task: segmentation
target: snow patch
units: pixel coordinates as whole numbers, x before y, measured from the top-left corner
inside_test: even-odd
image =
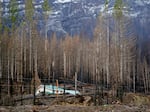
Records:
[[[144,5],[143,1],[139,0],[135,0],[135,3],[140,6],[144,6]]]
[[[18,8],[21,9],[25,8],[25,4],[22,4],[18,5]]]
[[[88,7],[89,11],[92,13],[93,13],[97,10],[100,10],[98,11],[103,12],[105,9],[105,5],[97,5],[99,6]]]
[[[40,5],[35,5],[35,8],[42,8],[42,6]]]
[[[54,2],[52,3],[63,3],[61,4],[66,3],[72,2],[76,3],[80,0],[57,0]]]
[[[146,4],[150,4],[150,0],[144,0],[145,5]]]
[[[141,13],[133,13],[135,14],[130,14],[130,16],[135,17],[136,17]]]
[[[53,3],[64,3],[71,2],[73,0],[57,0]]]
[[[132,13],[127,13],[129,12],[125,13],[124,11],[124,15],[131,17],[136,17],[140,15],[140,12]]]

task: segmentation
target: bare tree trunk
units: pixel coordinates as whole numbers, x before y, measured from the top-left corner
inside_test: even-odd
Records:
[[[127,67],[128,72],[126,73],[128,73],[127,78],[127,85],[129,92],[131,87],[129,86],[131,85],[130,82],[131,68],[131,65],[129,61],[128,63],[128,69]],[[129,58],[129,56],[127,57]],[[129,60],[130,59],[128,59],[128,60]]]
[[[121,42],[120,44],[120,79],[121,85],[123,82],[123,46]]]
[[[45,24],[45,51],[47,51],[47,46],[48,42],[47,37],[47,24]],[[46,23],[47,23],[47,22],[46,21]]]
[[[30,38],[29,43],[29,51],[30,49],[29,58],[29,72],[32,73],[32,33],[31,29],[32,29],[30,24],[29,29],[29,34]]]
[[[133,62],[133,90],[135,94],[136,86],[136,81],[135,78],[136,80],[135,71],[135,62]]]
[[[1,44],[1,40],[0,41],[0,100],[1,98],[1,89],[2,77],[2,55]],[[1,39],[1,36],[0,38]]]
[[[13,75],[14,69],[14,49],[12,47],[11,54],[11,75],[12,81],[14,79]]]
[[[64,77],[66,77],[66,53],[64,51]]]
[[[23,71],[26,76],[27,74],[27,69],[26,60],[27,62],[26,56],[27,52],[26,51],[26,38],[24,37],[24,33],[23,36],[24,40],[23,53],[23,64],[24,64],[23,68],[24,70]]]
[[[144,66],[143,64],[144,68],[144,74],[143,72],[144,77],[145,87],[145,92],[148,93],[148,85],[149,87],[148,82],[148,66],[145,58],[144,60]]]
[[[71,60],[70,55],[69,53],[68,60],[68,74],[70,77],[71,73]]]
[[[145,94],[147,92],[146,88],[146,84],[145,71],[145,67],[143,67],[142,72],[143,79],[144,85]]]
[[[110,73],[109,69],[110,63],[110,43],[109,30],[109,21],[108,19],[107,30],[107,56],[106,63],[106,67],[107,81],[107,87],[110,82]]]
[[[23,76],[23,41],[24,37],[22,35],[21,40],[21,46],[20,50],[21,48],[20,52],[21,50],[20,57],[20,61],[21,59],[20,65],[21,63],[20,68],[20,76],[21,88],[20,87],[21,91],[23,87],[22,88]],[[22,32],[23,34],[23,29]],[[22,94],[22,93],[21,92],[21,94]]]
[[[75,94],[76,96],[77,86],[77,72],[75,72]]]
[[[8,66],[7,70],[8,76],[8,96],[10,96],[10,74],[8,73],[10,73],[9,69],[10,65],[9,56],[9,50],[8,53],[8,59],[7,66]]]
[[[0,42],[0,81],[2,77],[2,54],[1,43],[1,39]]]
[[[35,48],[34,51],[34,67],[35,77],[39,76],[38,75],[37,62],[37,48]]]

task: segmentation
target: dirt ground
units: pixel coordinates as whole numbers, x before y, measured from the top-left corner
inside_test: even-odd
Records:
[[[24,104],[23,106],[19,105],[11,106],[0,106],[0,112],[150,112],[150,97],[148,94],[147,96],[145,95],[129,93],[123,97],[123,101],[122,103],[118,101],[112,101],[112,103],[108,104],[102,104],[99,106],[94,106],[94,104],[92,99],[90,96],[82,97],[76,97],[66,98],[65,100],[65,104],[63,99],[56,99],[50,102],[49,100],[49,103],[46,99],[45,103],[42,104],[41,102],[44,102],[44,99],[39,100],[38,103],[40,102],[40,105]]]
[[[13,107],[0,107],[0,112],[150,112],[150,107],[146,106],[136,106],[122,105],[114,104],[116,105],[111,105],[95,106],[87,106],[71,105],[62,105],[46,106],[33,106],[29,105]]]

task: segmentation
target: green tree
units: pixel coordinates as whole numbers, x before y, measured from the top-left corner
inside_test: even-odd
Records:
[[[0,32],[2,28],[2,10],[3,12],[2,7],[2,2],[0,0]]]
[[[106,18],[106,23],[107,27],[106,25],[106,30],[107,34],[106,32],[107,40],[106,41],[107,45],[107,49],[106,62],[106,69],[107,81],[107,85],[110,84],[110,33],[109,29],[110,31],[109,26],[110,26],[109,21],[109,15],[106,16],[107,20]],[[105,0],[105,13],[109,12],[108,11],[108,7],[109,1],[107,0]]]
[[[42,3],[43,13],[44,13],[44,19],[45,19],[45,57],[47,61],[45,64],[47,66],[45,67],[45,74],[47,74],[48,75],[48,72],[49,72],[49,66],[50,66],[50,62],[49,61],[50,60],[48,55],[48,39],[47,39],[47,28],[49,27],[47,25],[48,16],[49,16],[51,10],[51,7],[50,7],[48,0],[44,0],[43,4]],[[45,86],[44,86],[44,94],[45,94]],[[45,84],[44,84],[45,85]]]
[[[19,23],[18,18],[19,17],[18,14],[18,7],[19,9],[18,5],[17,0],[10,0],[8,7],[9,7],[9,16],[7,20],[8,22],[8,19],[11,25],[11,27],[8,27],[10,33],[11,39],[10,37],[11,43],[11,47],[7,54],[8,58],[8,65],[10,65],[10,75],[8,71],[8,95],[12,95],[13,89],[13,83],[15,72],[14,74],[15,70],[14,71],[15,64],[15,60],[14,62],[15,58],[15,41],[16,37],[15,34],[18,23]]]
[[[32,0],[25,0],[25,17],[26,21],[31,23],[33,21],[34,11],[34,7],[32,2],[34,1]]]
[[[29,73],[33,72],[32,71],[32,67],[33,69],[32,65],[32,61],[33,63],[32,58],[32,31],[33,21],[34,11],[33,0],[25,0],[25,19],[28,24],[29,32],[30,41],[29,42]]]
[[[130,90],[131,84],[130,77],[132,69],[131,68],[131,62],[134,61],[132,54],[129,49],[130,48],[132,49],[135,44],[134,43],[134,38],[130,38],[133,37],[134,37],[132,33],[131,32],[128,36],[127,34],[129,31],[132,32],[131,28],[132,28],[131,24],[127,18],[123,15],[124,9],[125,4],[124,4],[123,0],[116,0],[114,6],[114,15],[115,27],[115,32],[113,38],[114,38],[113,40],[115,49],[119,49],[114,51],[114,56],[115,54],[117,58],[118,56],[118,60],[116,57],[116,59],[114,58],[116,62],[115,69],[116,73],[115,75],[117,76],[114,76],[116,80],[114,85],[116,86],[114,87],[117,91],[117,88],[119,88],[119,86],[122,86],[126,79],[127,84]],[[132,45],[126,45],[129,44],[131,41]],[[124,39],[126,38],[127,35],[128,37],[128,39]]]
[[[2,76],[2,71],[1,58],[2,55],[1,50],[1,40],[2,36],[0,34],[0,79]],[[2,22],[2,4],[0,0],[0,32],[1,34]]]
[[[46,12],[51,10],[51,8],[49,4],[48,0],[44,0],[43,4],[42,5],[43,11]]]
[[[105,8],[107,8],[107,7],[109,3],[109,1],[108,0],[105,0]]]
[[[122,0],[116,0],[114,6],[114,16],[118,18],[122,17],[123,13],[123,7],[124,5]]]
[[[44,15],[45,23],[45,50],[47,50],[47,44],[46,46],[47,42],[46,44],[47,40],[47,26],[48,28],[47,24],[47,20],[49,15],[51,11],[51,8],[49,4],[48,0],[44,0],[43,4],[42,5]]]
[[[2,38],[0,33],[0,99],[1,97],[1,84],[2,78],[1,80],[2,76],[2,59],[1,61],[2,57],[2,53],[1,50],[2,52],[1,48],[1,44]],[[2,5],[0,0],[0,32],[1,34],[2,22]]]
[[[10,0],[9,7],[9,14],[10,12],[9,18],[12,25],[12,30],[14,30],[17,25],[18,19],[18,7],[17,0]]]

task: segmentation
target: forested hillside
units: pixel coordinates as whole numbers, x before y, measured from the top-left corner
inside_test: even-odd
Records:
[[[93,37],[91,38],[86,37],[83,33],[74,36],[66,35],[65,38],[57,38],[55,32],[49,39],[47,33],[47,20],[51,10],[47,0],[44,0],[42,7],[43,7],[43,12],[45,23],[45,32],[41,35],[37,26],[38,24],[38,18],[34,12],[34,6],[31,0],[25,0],[25,16],[22,23],[18,19],[19,16],[18,11],[18,5],[16,5],[16,0],[11,0],[10,2],[9,9],[10,13],[7,19],[11,22],[10,26],[2,23],[5,22],[5,18],[1,16],[0,21],[0,26],[1,30],[0,35],[0,88],[1,98],[6,93],[9,97],[13,94],[19,94],[21,90],[28,94],[33,93],[33,88],[32,90],[33,83],[37,84],[44,83],[48,84],[48,80],[61,79],[59,78],[68,79],[74,79],[76,73],[78,78],[77,80],[85,83],[96,84],[115,91],[120,87],[123,87],[125,91],[132,92],[140,92],[150,94],[150,45],[148,40],[144,46],[145,50],[141,50],[140,44],[138,44],[140,40],[136,35],[133,30],[132,21],[123,15],[123,4],[122,0],[116,0],[113,9],[113,19],[107,16],[108,1],[106,0],[105,9],[103,13],[106,13],[105,17],[100,13],[97,19],[96,26],[93,33]]]

